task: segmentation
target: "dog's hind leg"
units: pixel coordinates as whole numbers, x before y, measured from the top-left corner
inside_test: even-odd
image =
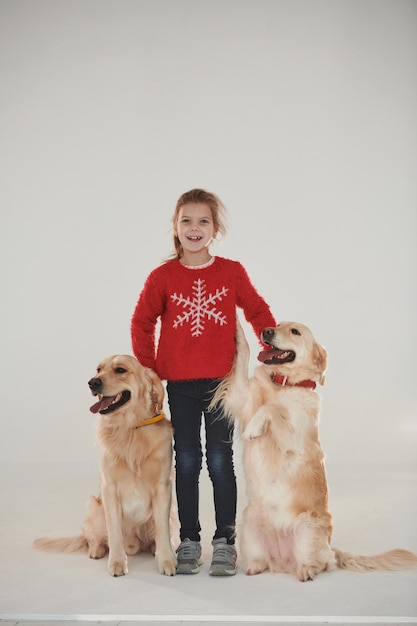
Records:
[[[258,525],[258,518],[259,514],[253,505],[248,504],[243,512],[239,541],[240,550],[247,575],[256,575],[268,569],[268,561],[264,542],[262,541],[261,530]]]
[[[102,502],[100,497],[91,496],[88,505],[88,513],[83,526],[83,534],[86,538],[88,545],[88,554],[91,559],[99,559],[104,557],[108,550],[108,542],[106,524]]]
[[[294,532],[294,554],[296,562],[296,575],[299,580],[303,582],[314,579],[315,576],[324,571],[336,569],[336,561],[334,553],[329,544],[327,531],[323,526],[323,520],[316,520],[306,513],[303,520],[297,526]]]
[[[88,554],[91,559],[100,559],[104,557],[107,553],[108,549],[106,544],[101,543],[97,543],[96,541],[88,539]]]

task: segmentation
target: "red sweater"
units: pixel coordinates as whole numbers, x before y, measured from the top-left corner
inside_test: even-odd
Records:
[[[195,268],[183,266],[177,259],[161,264],[148,276],[132,317],[131,330],[133,352],[142,365],[150,367],[164,380],[182,380],[225,377],[231,369],[235,355],[236,307],[242,308],[246,319],[253,327],[257,338],[265,327],[277,325],[267,304],[253,286],[243,266],[238,262],[215,256],[209,264]],[[159,317],[161,322],[159,340],[155,356],[156,323]]]

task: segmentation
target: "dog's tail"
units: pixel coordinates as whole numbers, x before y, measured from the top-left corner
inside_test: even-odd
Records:
[[[383,571],[391,571],[411,569],[417,567],[417,554],[403,549],[395,549],[373,556],[365,556],[355,555],[333,548],[333,552],[335,553],[337,566],[342,569],[358,572]]]
[[[38,550],[42,550],[50,552],[65,553],[72,553],[76,552],[87,551],[88,547],[87,539],[82,535],[72,537],[52,538],[46,537],[35,539],[33,543],[33,547]]]

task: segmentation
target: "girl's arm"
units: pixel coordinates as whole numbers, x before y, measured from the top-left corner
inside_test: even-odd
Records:
[[[146,281],[143,289],[139,297],[131,322],[131,331],[132,349],[134,354],[138,360],[143,366],[148,367],[155,371],[155,335],[156,323],[162,311],[161,296],[157,289],[153,277],[152,273]]]
[[[251,281],[244,267],[240,264],[240,273],[238,281],[237,300],[237,305],[242,308],[246,319],[252,326],[261,346],[262,344],[261,338],[261,333],[264,328],[278,326],[275,318],[271,312],[270,307],[257,291]]]

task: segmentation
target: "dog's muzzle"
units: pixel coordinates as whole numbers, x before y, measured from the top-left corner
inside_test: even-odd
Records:
[[[102,379],[98,377],[93,377],[88,383],[89,388],[94,396],[101,396],[99,401],[89,408],[92,413],[99,413],[103,415],[114,412],[129,401],[131,397],[131,393],[129,390],[125,390],[116,394],[117,395],[107,396],[103,395],[103,387],[104,387]]]

